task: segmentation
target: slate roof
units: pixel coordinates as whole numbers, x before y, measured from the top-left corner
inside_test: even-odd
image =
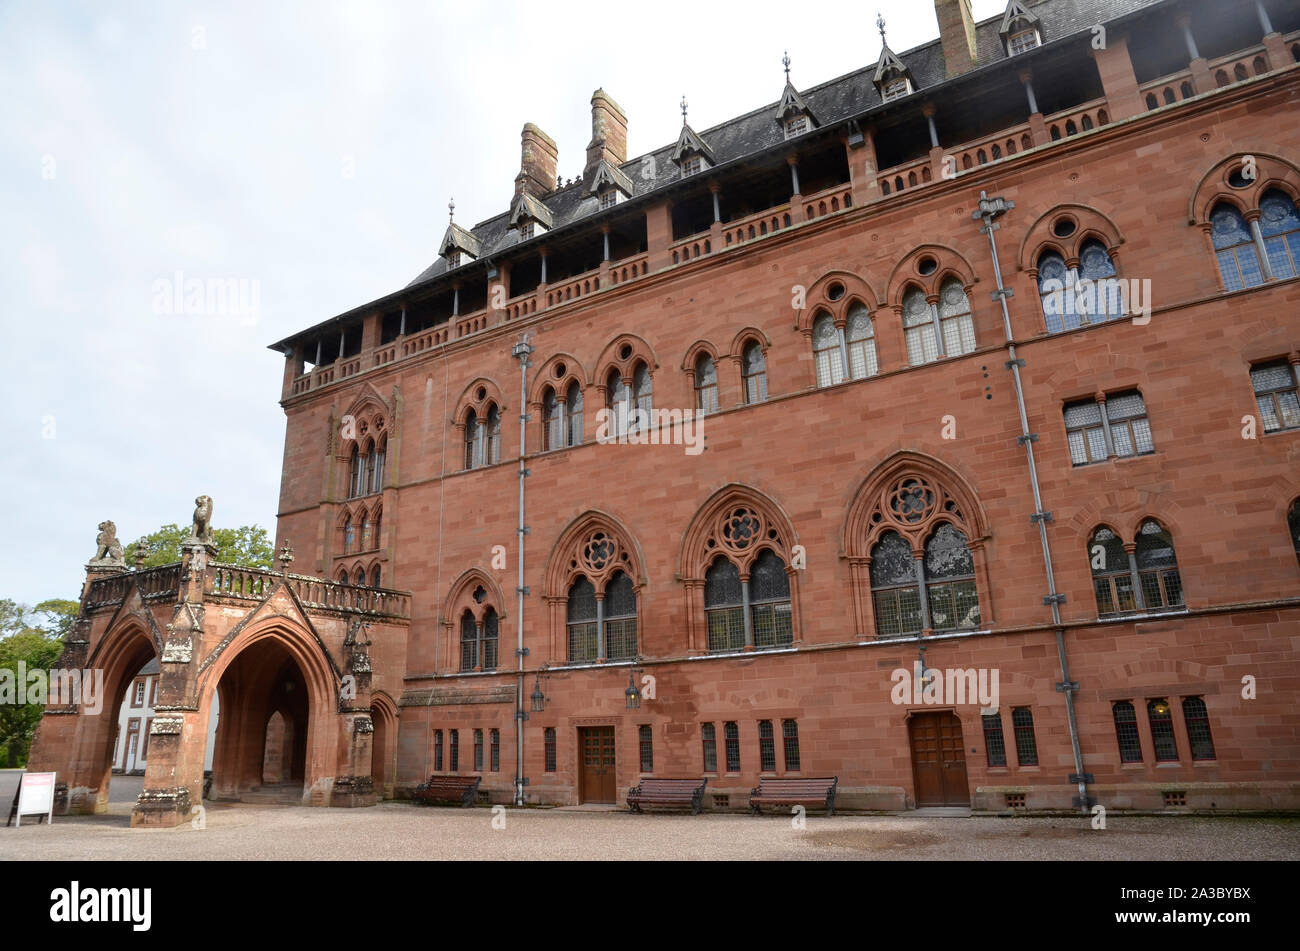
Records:
[[[1042,0],[1026,4],[1038,19],[1044,46],[1091,31],[1092,27],[1175,0]],[[783,128],[772,120],[780,100],[768,102],[750,112],[699,133],[719,166],[766,150],[785,141]],[[822,128],[860,115],[883,104],[873,78],[878,63],[874,61],[865,67],[799,93]],[[624,162],[618,169],[631,181],[633,200],[676,183],[682,178],[679,166],[671,160],[676,142]],[[601,213],[598,197],[585,191],[581,178],[541,199],[553,218],[553,231]],[[916,93],[903,100],[948,81],[940,38],[897,55],[910,71]],[[467,229],[480,246],[479,258],[501,254],[532,239],[521,241],[517,230],[509,226],[509,210]],[[1005,16],[1001,13],[976,24],[977,66],[969,75],[1008,59],[1000,32]],[[417,275],[407,289],[448,274],[447,262],[441,256]],[[460,268],[472,269],[476,264],[467,261]]]

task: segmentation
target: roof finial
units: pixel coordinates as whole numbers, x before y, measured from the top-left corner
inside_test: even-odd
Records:
[[[454,197],[449,200],[448,206],[449,212],[449,223],[454,222],[454,214],[455,206]]]
[[[685,127],[688,123],[687,121],[688,103],[684,93],[680,103],[680,106],[683,118],[683,124]]]
[[[880,12],[878,12],[877,24],[876,24],[881,35],[882,41],[882,45],[887,45],[886,40],[886,22]]]
[[[782,61],[784,68],[787,82],[789,82],[790,76],[790,72],[791,60],[788,54],[788,50],[784,53]]]

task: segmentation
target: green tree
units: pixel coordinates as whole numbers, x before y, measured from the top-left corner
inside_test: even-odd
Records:
[[[0,681],[8,680],[13,688],[18,687],[19,662],[25,663],[25,671],[48,670],[55,667],[64,647],[64,639],[76,617],[79,607],[79,602],[57,599],[42,602],[33,608],[9,599],[0,599]],[[31,741],[44,709],[41,703],[17,704],[16,696],[0,698],[0,746],[6,750],[6,766],[17,767],[25,764]]]
[[[214,542],[218,549],[216,561],[243,567],[273,568],[274,547],[265,529],[254,525],[228,529],[214,528],[212,532]],[[190,528],[168,523],[143,539],[149,552],[144,561],[147,568],[181,561],[181,545],[190,534]],[[135,544],[124,544],[128,563],[134,563]]]

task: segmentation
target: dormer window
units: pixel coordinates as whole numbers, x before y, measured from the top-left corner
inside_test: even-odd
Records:
[[[460,251],[452,251],[446,257],[448,270],[460,267],[461,265],[462,255]]]
[[[519,237],[521,241],[531,239],[535,233],[535,222],[529,220],[520,224],[518,229],[519,233]]]
[[[910,80],[906,77],[898,77],[887,81],[882,85],[881,90],[882,101],[887,102],[893,101],[909,95],[913,91]]]
[[[616,188],[608,188],[600,193],[599,200],[599,206],[601,210],[612,208],[618,203],[619,193]]]
[[[808,118],[804,115],[797,115],[787,120],[785,126],[785,135],[787,139],[804,134],[808,129]]]
[[[1040,46],[1041,42],[1037,29],[1030,28],[1021,30],[1012,34],[1008,38],[1008,53],[1013,56],[1027,52]]]
[[[683,160],[682,165],[682,173],[683,177],[699,173],[703,168],[703,161],[701,157],[697,155],[693,155]]]

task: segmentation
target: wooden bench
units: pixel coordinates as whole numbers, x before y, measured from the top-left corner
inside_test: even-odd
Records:
[[[415,800],[426,803],[443,801],[458,802],[464,807],[469,807],[474,804],[482,776],[436,775],[430,776],[428,781],[416,787],[413,794]]]
[[[692,816],[699,814],[703,806],[703,797],[707,779],[644,778],[639,785],[631,788],[628,793],[627,802],[632,811],[640,813],[643,805],[668,806],[690,806]]]
[[[838,777],[824,778],[772,778],[762,779],[759,786],[751,790],[750,806],[754,814],[761,814],[761,806],[782,806],[803,805],[815,808],[825,808],[828,816],[833,817]]]

